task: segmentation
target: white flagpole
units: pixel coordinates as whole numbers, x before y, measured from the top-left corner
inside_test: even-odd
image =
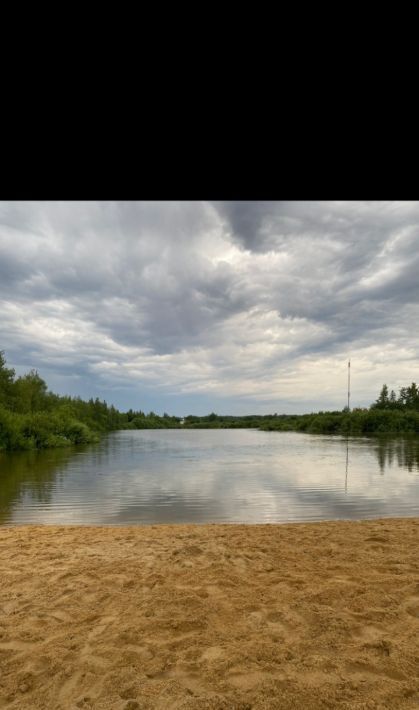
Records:
[[[348,362],[348,411],[350,411],[350,359]]]

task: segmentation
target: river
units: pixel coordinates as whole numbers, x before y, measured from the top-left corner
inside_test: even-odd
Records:
[[[216,429],[212,430],[164,430],[118,431],[106,436],[97,444],[79,448],[26,452],[0,453],[0,524],[66,524],[107,525],[173,523],[271,523],[341,519],[417,516],[419,509],[419,439],[377,439],[319,436],[290,432],[265,432],[249,429]]]

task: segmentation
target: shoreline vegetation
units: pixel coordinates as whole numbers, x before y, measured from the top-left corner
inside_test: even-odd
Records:
[[[377,400],[368,408],[356,408],[297,415],[280,414],[236,416],[210,414],[206,416],[189,415],[183,418],[164,414],[160,416],[153,412],[133,411],[122,412],[98,398],[85,401],[79,397],[59,396],[48,390],[46,383],[35,370],[16,378],[14,369],[7,367],[4,352],[0,350],[0,450],[25,450],[51,448],[97,442],[101,434],[120,429],[167,429],[257,428],[264,431],[294,431],[315,434],[331,434],[348,436],[419,435],[419,389],[414,382],[409,386],[401,388],[398,396],[384,384]]]

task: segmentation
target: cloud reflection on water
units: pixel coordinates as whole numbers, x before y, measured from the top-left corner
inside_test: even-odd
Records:
[[[43,496],[36,495],[33,480],[20,474],[17,494],[10,496],[9,504],[3,499],[3,522],[21,523],[118,524],[189,522],[273,522],[408,515],[416,515],[419,501],[419,443],[414,440],[396,441],[314,436],[292,433],[271,433],[248,430],[168,431],[118,432],[105,439],[98,445],[73,454],[66,453],[49,472]]]

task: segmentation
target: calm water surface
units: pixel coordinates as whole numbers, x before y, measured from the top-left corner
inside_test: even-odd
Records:
[[[232,522],[263,523],[398,516],[417,516],[419,512],[419,440],[378,440],[245,430],[155,430],[151,431],[120,431],[107,436],[98,444],[80,449],[0,454],[0,524],[7,525],[35,523],[60,524],[124,524]]]

